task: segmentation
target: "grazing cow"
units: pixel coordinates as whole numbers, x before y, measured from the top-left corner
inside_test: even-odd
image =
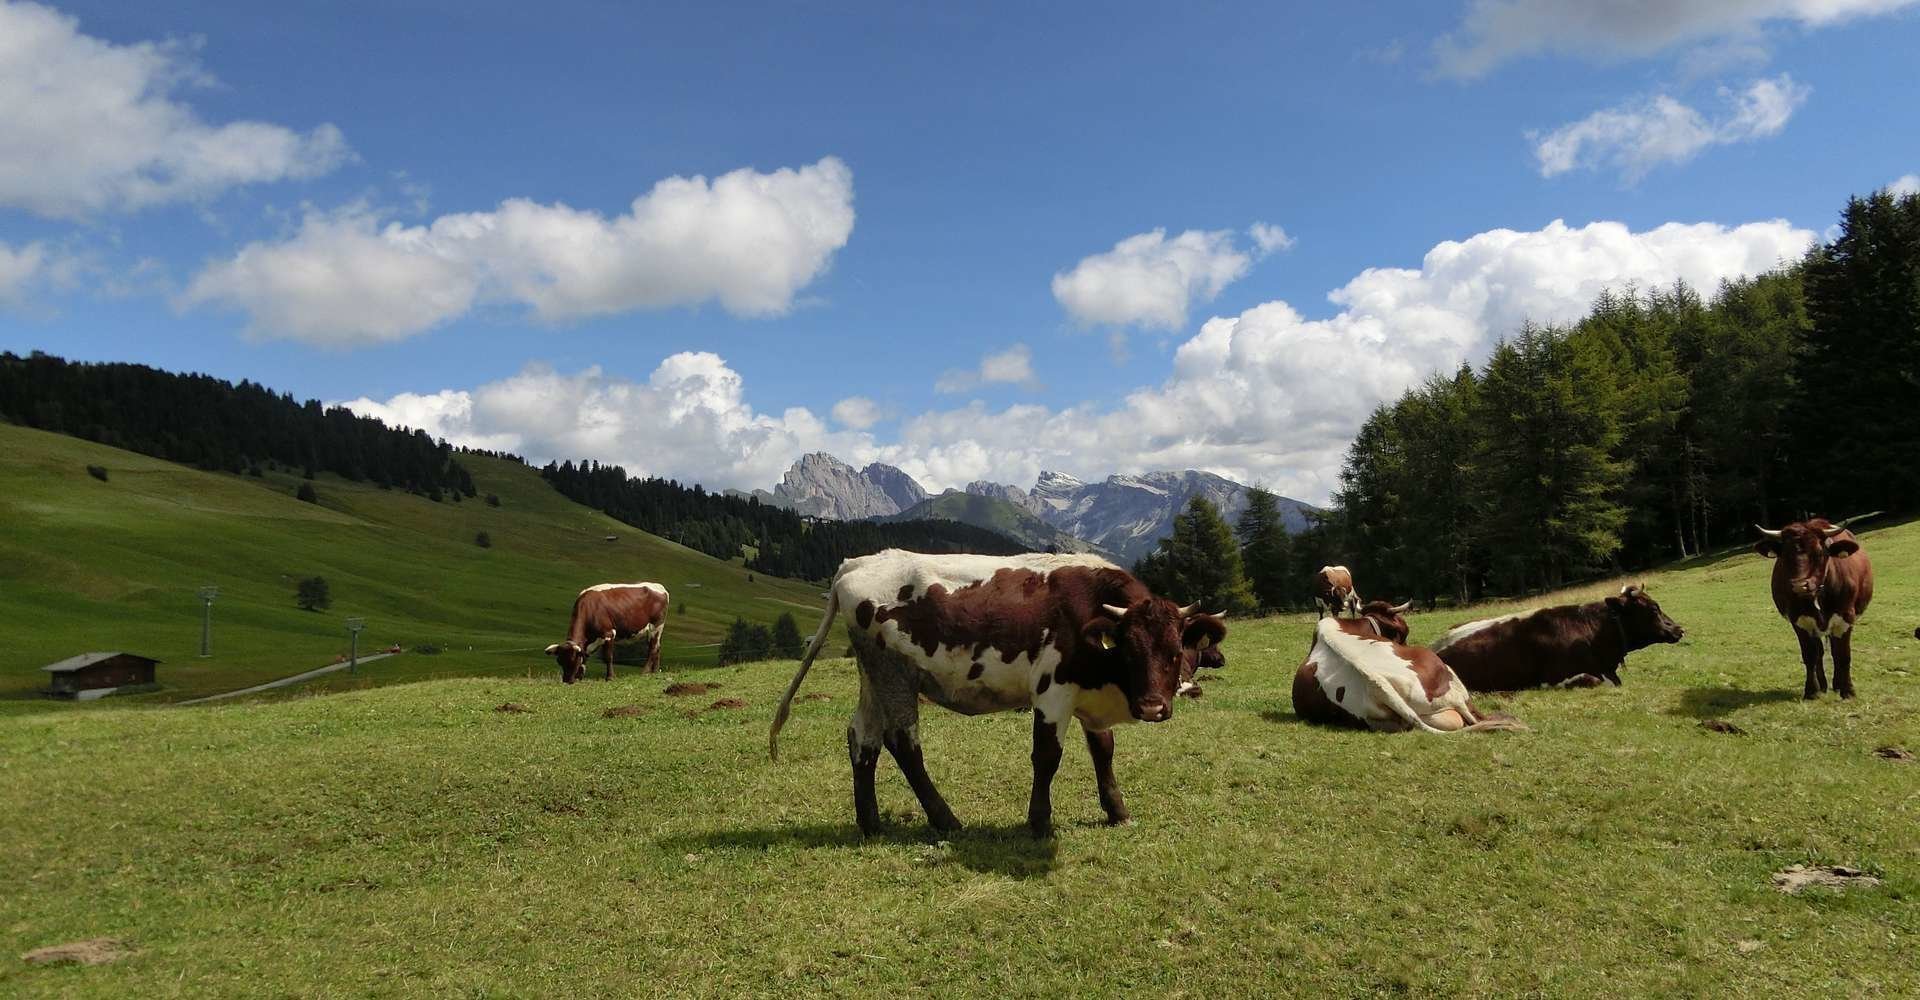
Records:
[[[1318,623],[1310,652],[1296,673],[1291,694],[1295,711],[1304,721],[1329,725],[1387,731],[1415,729],[1432,734],[1488,729],[1525,729],[1516,720],[1503,716],[1483,716],[1470,702],[1468,691],[1444,661],[1426,648],[1406,645],[1387,637],[1398,615],[1377,617],[1368,614],[1359,619],[1325,618]]]
[[[1317,618],[1330,614],[1359,617],[1362,602],[1355,589],[1351,573],[1345,566],[1323,566],[1315,575],[1314,592],[1317,608]]]
[[[935,829],[948,832],[960,826],[926,772],[917,729],[919,696],[966,715],[1032,708],[1033,780],[1027,820],[1035,837],[1051,834],[1050,786],[1062,755],[1061,739],[1073,719],[1079,718],[1094,765],[1101,805],[1112,824],[1129,819],[1112,767],[1114,725],[1168,720],[1183,673],[1226,634],[1221,616],[1201,614],[1154,595],[1131,574],[1097,557],[1086,555],[930,555],[891,550],[843,561],[834,579],[825,615],[776,714],[769,736],[770,753],[777,761],[777,737],[802,681],[840,614],[846,612],[862,687],[846,735],[852,765],[856,819],[864,834],[880,829],[873,781],[883,745],[899,765]]]
[[[1872,567],[1858,539],[1843,525],[1817,518],[1788,524],[1775,531],[1755,525],[1763,537],[1754,546],[1759,554],[1776,559],[1771,579],[1772,600],[1778,612],[1794,627],[1806,673],[1803,698],[1812,699],[1828,689],[1821,639],[1824,634],[1833,656],[1833,688],[1843,699],[1855,696],[1851,675],[1851,630],[1871,600],[1873,589]]]
[[[630,584],[601,584],[583,589],[575,600],[567,640],[546,647],[545,652],[554,656],[560,667],[563,681],[570,684],[582,678],[591,646],[599,641],[606,669],[605,680],[613,679],[614,641],[637,637],[650,643],[644,669],[650,673],[658,670],[660,647],[669,600],[668,590],[657,583],[643,582]]]
[[[1549,685],[1575,687],[1596,686],[1603,680],[1620,685],[1619,671],[1627,654],[1657,643],[1677,643],[1685,631],[1664,613],[1641,584],[1623,587],[1619,594],[1586,604],[1551,607],[1461,624],[1448,630],[1432,646],[1471,691],[1514,691]]]

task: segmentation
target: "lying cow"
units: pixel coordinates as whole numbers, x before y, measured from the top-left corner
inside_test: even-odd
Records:
[[[1627,654],[1657,643],[1677,643],[1685,631],[1667,616],[1641,585],[1630,585],[1601,601],[1539,609],[1466,623],[1449,629],[1431,646],[1472,691],[1512,691],[1550,685],[1593,686],[1605,681],[1620,685],[1619,671]]]
[[[1361,601],[1355,589],[1351,573],[1345,566],[1323,566],[1315,575],[1313,587],[1317,610],[1317,618],[1330,614],[1356,617],[1360,615]]]
[[[1392,632],[1404,633],[1405,622],[1394,623],[1395,616],[1364,615],[1359,619],[1326,618],[1318,623],[1309,655],[1296,672],[1291,694],[1295,711],[1305,722],[1382,731],[1420,730],[1431,734],[1490,729],[1525,729],[1517,721],[1505,716],[1484,716],[1472,705],[1467,689],[1443,660],[1426,648],[1406,645],[1387,636]]]
[[[1073,719],[1079,718],[1093,762],[1101,806],[1113,824],[1130,818],[1112,769],[1114,725],[1168,720],[1185,667],[1225,637],[1221,616],[1201,614],[1154,595],[1130,573],[1090,555],[929,555],[892,550],[844,561],[834,579],[825,614],[777,711],[769,736],[769,751],[777,761],[777,738],[798,689],[841,613],[846,613],[862,686],[847,732],[857,822],[868,835],[881,826],[873,782],[882,746],[895,758],[935,829],[948,832],[960,826],[926,772],[917,729],[919,697],[968,715],[1028,708],[1033,710],[1033,781],[1027,820],[1036,837],[1051,833],[1050,786],[1062,755],[1061,739]]]
[[[605,680],[613,679],[615,640],[638,638],[649,643],[644,670],[650,673],[658,670],[660,647],[669,600],[668,590],[656,583],[642,582],[629,584],[600,584],[581,591],[575,600],[567,640],[546,647],[545,652],[556,658],[564,682],[570,684],[582,678],[590,648],[598,641],[605,664]]]
[[[1821,642],[1823,634],[1833,654],[1833,688],[1843,700],[1855,695],[1851,677],[1851,630],[1873,597],[1872,567],[1857,538],[1844,526],[1817,518],[1771,530],[1755,526],[1763,537],[1754,546],[1760,555],[1776,558],[1771,581],[1772,600],[1778,612],[1794,627],[1806,673],[1803,697],[1811,700],[1828,689]]]

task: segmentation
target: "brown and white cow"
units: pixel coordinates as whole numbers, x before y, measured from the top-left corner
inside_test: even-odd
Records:
[[[1678,643],[1685,630],[1668,617],[1640,584],[1624,586],[1620,593],[1595,602],[1544,608],[1460,624],[1447,631],[1431,646],[1472,691],[1514,691],[1549,685],[1594,686],[1603,680],[1620,685],[1619,672],[1628,653],[1659,643]]]
[[[1389,732],[1415,729],[1430,733],[1449,733],[1469,730],[1526,728],[1510,717],[1483,715],[1472,705],[1467,689],[1443,660],[1428,649],[1395,641],[1386,633],[1405,630],[1388,619],[1365,615],[1358,619],[1326,618],[1318,622],[1312,647],[1293,680],[1292,697],[1295,713],[1308,722]]]
[[[1833,688],[1843,700],[1855,695],[1851,674],[1851,631],[1873,596],[1872,566],[1857,538],[1842,524],[1834,524],[1821,517],[1788,524],[1776,530],[1755,526],[1762,536],[1754,547],[1759,554],[1775,558],[1771,582],[1772,600],[1778,612],[1794,627],[1806,673],[1803,698],[1813,699],[1828,689],[1821,642],[1824,635],[1833,654]]]
[[[554,656],[561,669],[562,680],[570,685],[584,676],[586,660],[594,643],[601,643],[600,651],[605,662],[605,679],[612,680],[615,640],[638,638],[650,643],[644,669],[650,673],[658,670],[660,647],[669,600],[668,590],[657,583],[641,582],[628,584],[609,583],[588,587],[580,592],[574,603],[567,640],[546,647],[545,652]]]
[[[867,835],[880,829],[874,784],[879,751],[884,746],[896,760],[935,829],[947,832],[961,826],[927,775],[917,729],[919,697],[968,715],[1032,708],[1033,778],[1027,820],[1036,837],[1051,834],[1051,783],[1062,756],[1061,740],[1074,718],[1081,723],[1094,766],[1101,806],[1113,824],[1130,818],[1113,773],[1114,725],[1169,720],[1183,673],[1226,634],[1223,619],[1154,595],[1130,573],[1090,555],[931,555],[889,550],[843,561],[833,581],[826,613],[775,716],[769,736],[769,751],[777,761],[777,737],[803,679],[839,617],[845,613],[860,673],[861,693],[847,730],[857,823]]]
[[[1360,615],[1362,602],[1355,589],[1351,573],[1345,566],[1323,566],[1315,575],[1313,587],[1317,610],[1317,618],[1330,614],[1356,617]]]

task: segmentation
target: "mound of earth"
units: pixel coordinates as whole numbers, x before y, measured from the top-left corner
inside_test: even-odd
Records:
[[[715,682],[676,682],[666,687],[663,692],[665,695],[678,697],[685,696],[702,695],[721,686]]]
[[[21,955],[22,960],[31,964],[64,964],[99,965],[118,960],[134,952],[130,947],[117,939],[102,937],[36,949]]]
[[[1772,879],[1774,888],[1784,893],[1796,894],[1810,887],[1817,887],[1841,889],[1852,888],[1866,888],[1882,884],[1880,879],[1862,871],[1838,865],[1814,866],[1804,866],[1796,865],[1774,874]]]

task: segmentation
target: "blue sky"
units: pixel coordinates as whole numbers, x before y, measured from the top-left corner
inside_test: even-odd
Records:
[[[0,4],[0,348],[197,370],[342,402],[454,438],[544,457],[593,457],[719,486],[767,486],[805,449],[897,463],[937,488],[983,477],[1027,485],[1042,467],[1081,475],[1198,466],[1324,501],[1346,441],[1370,408],[1437,368],[1476,360],[1520,319],[1570,319],[1601,286],[1747,274],[1797,253],[1834,219],[1845,198],[1920,172],[1919,4],[1903,0],[1689,0],[1662,5],[1480,2],[1282,10],[1266,5],[701,5],[639,10],[616,4]]]

